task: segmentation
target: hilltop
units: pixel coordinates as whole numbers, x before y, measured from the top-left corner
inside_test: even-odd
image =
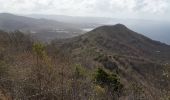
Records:
[[[158,41],[155,41],[145,36],[135,32],[129,29],[125,26],[121,24],[117,24],[115,25],[107,26],[102,26],[95,29],[83,35],[79,36],[69,39],[65,39],[62,41],[57,41],[65,44],[69,44],[71,45],[66,48],[70,48],[73,46],[75,49],[77,45],[77,48],[85,47],[90,48],[95,47],[98,49],[105,51],[109,53],[117,53],[123,55],[128,55],[136,57],[142,57],[156,60],[163,61],[169,61],[170,57],[170,52],[169,54],[170,46],[165,44]]]
[[[121,78],[122,83],[124,83],[125,87],[129,87],[134,82],[138,82],[136,83],[140,84],[144,91],[144,94],[151,100],[159,100],[161,92],[160,92],[162,88],[168,87],[168,85],[165,85],[166,82],[157,81],[164,78],[163,74],[164,70],[164,64],[169,62],[170,58],[170,52],[169,54],[170,46],[167,45],[163,43],[156,41],[153,40],[135,32],[129,29],[125,26],[121,24],[117,24],[115,25],[107,25],[99,27],[83,35],[79,36],[69,39],[60,40],[56,40],[52,42],[52,46],[59,48],[64,52],[71,56],[72,60],[73,58],[75,62],[78,62],[82,64],[82,65],[91,69],[93,69],[99,66],[103,66],[103,67],[119,74]]]

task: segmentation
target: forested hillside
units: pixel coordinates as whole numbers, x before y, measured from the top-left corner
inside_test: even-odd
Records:
[[[3,100],[169,100],[170,81],[169,76],[170,66],[168,61],[170,56],[168,51],[170,47],[168,45],[157,42],[136,33],[130,30],[123,25],[119,24],[114,26],[103,26],[96,29],[83,35],[68,39],[55,40],[48,44],[42,43],[34,39],[30,35],[26,35],[18,31],[9,33],[0,30],[0,99]]]

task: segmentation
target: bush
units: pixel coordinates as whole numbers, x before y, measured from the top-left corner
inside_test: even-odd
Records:
[[[123,86],[120,82],[120,80],[116,74],[110,74],[103,70],[104,69],[99,68],[98,69],[95,76],[95,83],[98,84],[103,87],[108,87],[109,89],[113,94],[115,92],[118,93],[116,92],[120,93],[123,87]]]
[[[1,78],[7,75],[8,68],[7,64],[3,61],[0,61],[0,78]]]

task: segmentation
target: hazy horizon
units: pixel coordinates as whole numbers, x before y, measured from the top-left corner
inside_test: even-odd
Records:
[[[0,13],[4,13],[4,12],[22,15],[35,14],[54,15],[62,15],[73,16],[92,17],[99,17],[114,18],[118,18],[129,19],[127,18],[134,19],[155,20],[166,21],[170,21],[169,16],[170,18],[170,1],[166,0],[106,0],[61,0],[14,0],[8,1],[0,0],[1,5],[0,10],[1,8]]]

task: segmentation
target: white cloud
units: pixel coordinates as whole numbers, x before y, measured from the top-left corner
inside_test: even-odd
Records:
[[[137,5],[136,6],[140,8],[136,10],[140,10],[144,12],[155,13],[162,13],[166,11],[166,9],[169,9],[168,4],[169,2],[166,0],[138,0]]]
[[[130,14],[127,16],[133,16],[136,14],[149,14],[147,15],[154,14],[158,14],[170,13],[169,8],[170,10],[170,2],[167,0],[0,0],[0,4],[1,4],[0,8],[0,12],[6,12],[27,14],[30,13],[36,13],[51,14],[55,14],[74,15],[83,15],[100,16],[104,16],[102,15],[109,16],[116,16],[114,15],[120,16]]]

